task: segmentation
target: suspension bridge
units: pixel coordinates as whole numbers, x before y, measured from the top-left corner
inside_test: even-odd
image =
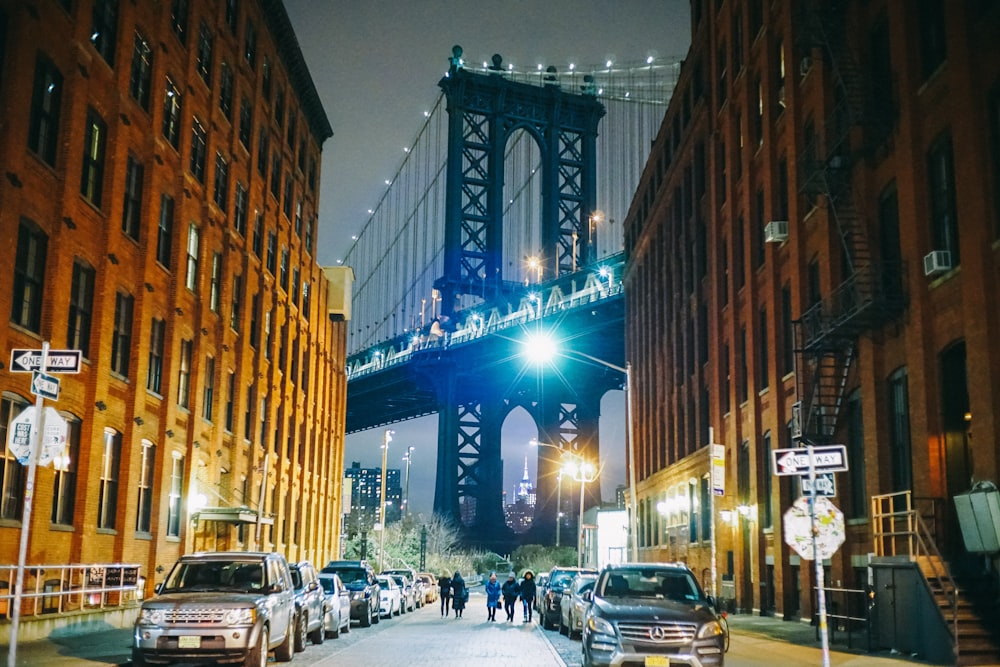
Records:
[[[448,73],[437,83],[442,90],[395,173],[341,262],[352,267],[356,278],[349,331],[347,433],[352,433],[434,413],[438,413],[438,464],[434,509],[494,535],[504,533],[500,431],[505,416],[517,406],[525,408],[539,427],[539,439],[597,460],[599,451],[597,426],[601,395],[624,384],[622,225],[680,70],[680,59],[648,59],[640,63],[518,70],[498,56],[478,66],[463,61],[461,47],[454,48]],[[540,449],[535,525],[543,532],[555,526],[552,482],[559,458]],[[541,369],[527,366],[520,351],[527,333],[552,332],[562,345],[560,364]]]

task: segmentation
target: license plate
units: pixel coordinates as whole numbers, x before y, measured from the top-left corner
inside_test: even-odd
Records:
[[[645,667],[669,667],[670,663],[669,657],[665,656],[645,656]]]
[[[183,649],[195,649],[200,648],[201,638],[200,636],[178,636],[178,648]]]

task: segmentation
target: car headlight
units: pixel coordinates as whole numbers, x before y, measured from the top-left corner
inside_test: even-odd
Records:
[[[588,630],[593,633],[615,636],[615,631],[611,623],[601,617],[592,615],[587,620]]]
[[[151,608],[141,608],[138,617],[138,621],[140,625],[161,625],[164,620],[164,613],[162,609]]]
[[[223,617],[224,624],[232,626],[241,625],[253,625],[256,618],[256,608],[239,608],[227,610]]]
[[[703,639],[715,637],[721,635],[723,632],[720,624],[716,621],[712,621],[702,625],[697,634],[697,639]]]

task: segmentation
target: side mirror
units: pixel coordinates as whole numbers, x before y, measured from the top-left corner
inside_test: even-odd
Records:
[[[590,602],[592,599],[592,592],[591,590],[587,590],[581,596],[584,601]]]
[[[717,613],[719,612],[718,605],[717,601],[714,596],[710,595],[706,595],[706,600],[707,604],[714,609]]]
[[[154,587],[154,593],[159,594],[164,587],[164,582],[159,582],[161,583],[157,583]]]

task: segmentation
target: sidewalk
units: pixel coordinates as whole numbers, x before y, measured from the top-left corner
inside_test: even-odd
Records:
[[[41,664],[50,667],[77,667],[85,662],[88,667],[97,667],[106,666],[117,667],[130,664],[132,633],[131,628],[120,629],[107,627],[94,629],[84,633],[53,633],[48,639],[29,642],[18,642],[16,667],[36,667]],[[0,661],[6,661],[9,651],[9,645],[0,644]]]

